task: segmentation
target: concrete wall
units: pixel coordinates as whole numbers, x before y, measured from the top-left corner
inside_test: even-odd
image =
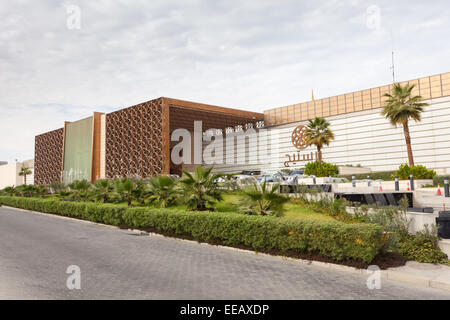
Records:
[[[323,150],[323,160],[339,165],[353,164],[371,168],[372,171],[388,171],[397,169],[399,164],[407,162],[407,152],[402,128],[396,128],[380,115],[381,109],[374,109],[326,118],[331,124],[331,129],[335,135],[335,140]],[[410,126],[413,152],[416,164],[421,164],[433,169],[442,174],[450,173],[450,115],[448,111],[450,107],[450,97],[426,101],[432,105],[426,108],[419,123],[411,122]],[[305,125],[306,121],[273,128],[280,130],[280,155],[296,152],[291,142],[291,135],[294,128],[300,124]],[[305,149],[300,153],[315,152],[315,147]],[[278,167],[283,168],[284,157]]]
[[[34,161],[32,160],[22,162],[14,162],[6,164],[0,165],[0,189],[10,186],[19,186],[24,184],[24,178],[18,175],[20,171],[23,167],[28,167],[33,173],[33,174],[27,176],[27,184],[32,184],[34,183]]]

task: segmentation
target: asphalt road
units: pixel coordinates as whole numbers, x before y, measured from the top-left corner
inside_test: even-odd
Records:
[[[145,236],[132,232],[70,219],[4,208],[0,208],[0,299],[450,299],[450,292],[424,288],[383,280],[381,290],[369,290],[366,285],[367,275],[358,275],[317,266],[303,264],[278,257],[265,256],[158,236]],[[70,265],[79,266],[81,289],[67,289],[67,280],[70,275],[65,272]]]

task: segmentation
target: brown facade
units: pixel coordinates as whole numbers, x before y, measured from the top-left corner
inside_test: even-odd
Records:
[[[39,135],[35,137],[35,167],[34,180],[36,185],[49,184],[61,180],[61,175],[63,168],[63,152],[64,130],[63,128],[56,130]]]
[[[137,175],[141,177],[145,177],[159,174],[165,171],[163,150],[166,144],[163,137],[163,126],[166,126],[163,113],[163,102],[161,98],[111,113],[106,115],[106,147],[105,152],[106,170],[105,174],[107,178],[112,178],[126,176]]]
[[[179,173],[179,168],[173,165],[170,160],[170,136],[172,131],[178,128],[182,128],[193,131],[194,121],[203,121],[203,131],[212,128],[223,129],[229,126],[243,125],[263,120],[263,114],[250,112],[167,98],[159,98],[125,109],[120,110],[106,115],[106,177],[110,178],[126,176],[135,176],[146,177],[160,174]]]
[[[178,128],[182,128],[193,131],[194,121],[202,121],[204,131],[212,128],[221,129],[263,121],[263,114],[202,104],[167,98],[160,98],[107,114],[105,115],[104,139],[104,155],[101,154],[101,123],[102,113],[94,113],[93,120],[93,128],[91,178],[92,182],[100,178],[112,178],[128,176],[146,177],[175,172],[179,173],[179,168],[170,163],[170,136],[172,131]],[[37,184],[49,184],[55,181],[61,181],[64,157],[64,128],[37,136],[35,149],[36,157],[35,173]],[[100,173],[103,162],[105,170],[104,175]]]
[[[225,108],[172,99],[164,98],[166,107],[169,108],[169,134],[171,134],[173,130],[181,128],[194,132],[194,121],[202,121],[202,130],[205,131],[211,129],[220,129],[224,130],[228,127],[234,127],[239,125],[243,126],[250,123],[254,124],[259,121],[263,121],[263,114],[239,110]],[[189,171],[195,167],[195,165],[191,165],[184,168],[180,165],[176,165],[172,162],[170,162],[170,170],[163,173],[169,173],[181,175],[183,170]],[[170,157],[170,149],[168,153]]]
[[[100,179],[101,175],[100,171],[101,169],[101,130],[101,118],[104,113],[94,112],[93,118],[92,147],[92,163],[91,168],[92,166],[91,177],[91,182],[95,182],[96,180]]]

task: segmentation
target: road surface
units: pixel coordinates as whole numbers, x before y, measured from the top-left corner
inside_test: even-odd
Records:
[[[450,292],[382,280],[382,290],[369,290],[366,285],[367,276],[329,269],[324,267],[303,264],[278,257],[265,256],[158,236],[139,235],[133,232],[71,219],[33,213],[2,207],[0,211],[0,299],[450,299]],[[72,277],[68,284],[75,284],[74,274],[65,273],[70,265],[79,267],[81,289],[67,289],[67,277]]]

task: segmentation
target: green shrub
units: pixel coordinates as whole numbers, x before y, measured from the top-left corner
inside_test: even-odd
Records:
[[[9,206],[34,211],[54,214],[76,218],[101,223],[118,226],[122,224],[122,214],[126,207],[110,204],[103,204],[79,202],[60,201],[52,199],[25,198],[23,197],[0,197],[0,203]]]
[[[412,174],[414,179],[432,179],[436,176],[436,172],[433,170],[428,170],[425,166],[419,165],[418,165],[411,167],[407,164],[402,164],[399,168],[395,173],[395,175],[399,177],[400,180],[405,180],[409,179],[410,175],[411,174]]]
[[[424,263],[440,263],[449,264],[448,256],[442,252],[438,245],[437,227],[434,225],[430,228],[425,224],[425,230],[417,232],[415,236],[410,236],[404,239],[399,245],[399,252],[408,259]]]
[[[280,186],[279,184],[275,184],[269,187],[265,180],[261,185],[254,183],[250,186],[242,190],[242,195],[248,200],[249,204],[248,213],[254,213],[260,215],[267,215],[282,216],[284,209],[284,204],[288,202],[288,198],[281,195],[278,192]]]
[[[386,231],[389,235],[388,241],[386,241],[383,251],[399,251],[399,244],[401,240],[407,238],[409,235],[408,231],[412,221],[406,217],[406,209],[400,211],[398,207],[388,206],[389,207],[374,208],[373,212],[366,211],[360,208],[356,208],[355,216],[357,216],[362,222],[377,224],[382,226],[384,231]]]
[[[351,223],[357,221],[353,216],[346,211],[346,207],[352,204],[342,198],[335,198],[334,196],[328,197],[330,196],[324,194],[320,189],[316,188],[311,188],[301,185],[297,185],[295,191],[295,198],[291,199],[292,202],[302,205],[304,207],[309,208],[317,212],[320,212],[331,216],[337,220],[348,223]]]
[[[337,221],[292,220],[273,217],[251,216],[234,213],[202,212],[189,212],[172,209],[131,208],[109,204],[83,203],[31,198],[9,197],[1,196],[0,203],[10,206],[31,210],[68,216],[98,222],[115,225],[120,225],[124,224],[132,228],[151,230],[182,237],[188,237],[199,241],[240,247],[245,246],[258,251],[284,253],[318,253],[322,255],[339,261],[352,259],[369,263],[375,258],[384,243],[383,231],[380,226],[362,223],[348,224]]]
[[[317,161],[314,162],[306,163],[304,173],[307,175],[313,175],[317,177],[321,177],[336,176],[338,173],[338,166],[336,165],[324,162],[320,163]]]
[[[440,176],[435,176],[433,179],[433,184],[434,186],[438,186],[438,184],[440,184],[442,188],[444,185],[444,180],[445,178],[449,178],[450,180],[450,175],[438,175]]]
[[[383,234],[380,226],[365,224],[347,224],[339,222],[307,221],[245,215],[230,213],[226,214],[211,212],[189,212],[166,209],[131,208],[125,211],[124,220],[128,226],[140,229],[155,230],[160,232],[174,234],[178,236],[188,236],[198,241],[217,243],[232,246],[246,246],[258,251],[281,252],[295,251],[300,252],[319,252],[321,255],[339,260],[351,259],[364,261],[368,263],[372,261],[379,251],[383,244]]]

